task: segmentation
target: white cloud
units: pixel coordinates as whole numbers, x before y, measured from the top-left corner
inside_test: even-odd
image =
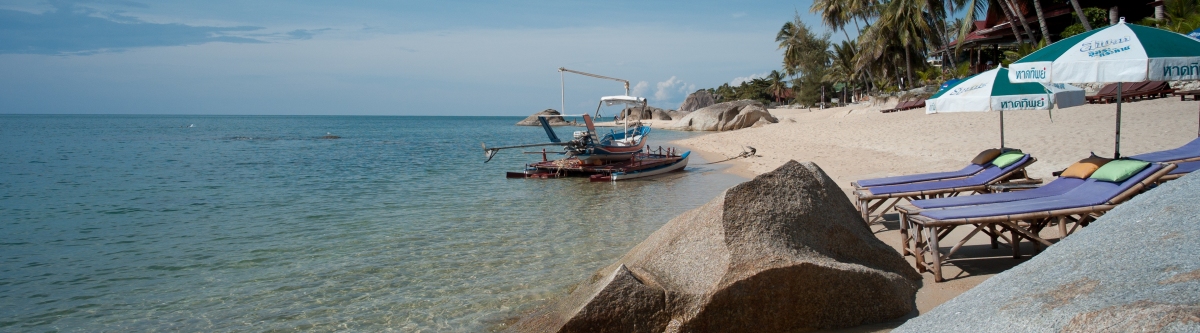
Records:
[[[768,76],[770,72],[765,72],[761,74],[752,74],[746,77],[738,77],[733,79],[730,83],[731,86],[738,86],[745,82],[753,80],[757,78],[764,78]]]
[[[669,108],[676,104],[681,103],[684,98],[691,92],[696,90],[696,85],[679,79],[675,76],[672,76],[665,81],[656,83],[655,91],[651,100],[653,104],[660,107]],[[649,85],[644,82],[639,82],[635,91],[639,93],[642,97]]]
[[[647,92],[648,87],[648,83],[644,81],[638,81],[632,89],[632,96],[645,96]]]

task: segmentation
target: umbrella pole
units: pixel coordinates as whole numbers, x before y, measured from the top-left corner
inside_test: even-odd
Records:
[[[1000,133],[1001,143],[1000,148],[1003,153],[1005,147],[1004,144],[1004,119],[1003,115],[1004,115],[1003,111],[1000,111]]]
[[[1114,159],[1120,158],[1119,150],[1121,122],[1121,115],[1122,93],[1122,82],[1118,82],[1117,89],[1117,93],[1116,98],[1117,98],[1116,121],[1116,136],[1114,152]]]

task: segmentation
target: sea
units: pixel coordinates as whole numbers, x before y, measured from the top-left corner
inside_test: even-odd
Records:
[[[550,302],[613,261],[678,214],[698,207],[744,179],[725,173],[719,164],[706,165],[695,153],[686,171],[646,180],[592,183],[584,179],[505,179],[505,171],[517,171],[543,156],[507,149],[486,164],[481,144],[491,146],[546,142],[542,128],[513,125],[522,117],[59,115],[0,115],[0,332],[312,331],[483,332],[501,329],[521,315]],[[648,146],[670,146],[669,142],[701,134],[653,129]],[[558,127],[557,136],[567,138],[580,127]]]

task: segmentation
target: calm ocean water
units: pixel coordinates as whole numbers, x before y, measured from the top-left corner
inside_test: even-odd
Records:
[[[670,219],[709,200],[739,181],[694,157],[687,171],[648,181],[591,184],[581,179],[539,180],[504,179],[503,174],[539,157],[508,150],[484,165],[480,141],[493,145],[542,142],[541,128],[512,126],[520,117],[338,117],[6,115],[0,123],[0,331],[257,331],[280,330],[331,331],[486,331],[562,293],[600,267],[610,263]],[[695,134],[655,130],[649,144],[656,146]],[[559,137],[568,137],[575,128],[559,128]],[[328,131],[342,139],[321,139]]]

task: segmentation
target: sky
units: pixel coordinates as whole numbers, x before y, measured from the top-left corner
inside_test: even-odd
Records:
[[[811,1],[762,1],[746,3],[727,1],[456,1],[174,0],[6,0],[0,3],[0,114],[130,114],[522,116],[549,109],[565,108],[567,114],[592,113],[601,96],[625,94],[622,83],[567,73],[560,78],[559,67],[630,80],[632,95],[646,97],[652,106],[673,110],[693,91],[762,76],[781,67],[781,52],[773,38],[781,26],[798,14],[812,29],[824,31],[817,16],[808,12]]]

